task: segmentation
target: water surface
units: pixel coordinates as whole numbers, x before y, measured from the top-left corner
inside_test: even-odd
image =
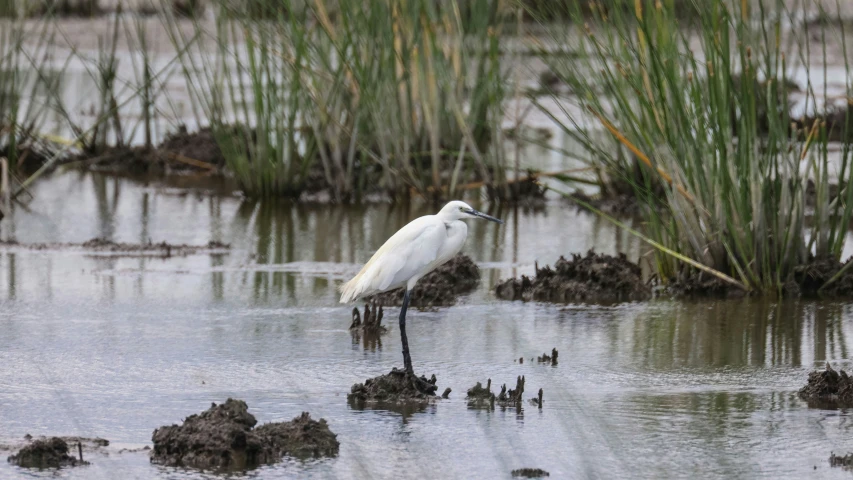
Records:
[[[161,258],[132,258],[63,251],[2,250],[0,260],[0,443],[11,443],[27,434],[101,436],[113,442],[105,454],[90,454],[91,467],[32,473],[0,462],[0,478],[202,478],[200,473],[150,465],[146,452],[118,452],[149,445],[153,428],[183,419],[229,397],[244,399],[260,422],[289,420],[303,411],[326,418],[342,444],[338,457],[308,462],[288,461],[246,474],[257,478],[399,478],[403,477],[508,478],[511,469],[538,466],[557,478],[671,477],[758,478],[848,477],[850,473],[828,467],[829,452],[850,449],[848,412],[811,410],[795,395],[810,370],[828,360],[848,368],[852,306],[842,303],[794,301],[654,302],[601,306],[567,306],[497,301],[490,290],[498,279],[532,271],[534,263],[553,263],[560,255],[595,248],[603,253],[625,252],[636,260],[644,251],[636,240],[597,218],[552,200],[545,211],[489,210],[507,220],[505,227],[473,221],[465,251],[482,266],[481,288],[452,307],[411,312],[409,338],[417,371],[437,375],[441,389],[452,387],[451,398],[413,413],[352,409],[345,401],[351,385],[400,365],[399,336],[390,308],[388,333],[377,343],[351,337],[349,307],[336,304],[335,287],[353,273],[390,234],[413,217],[434,210],[421,204],[344,207],[251,203],[214,186],[185,189],[187,178],[173,185],[74,172],[56,175],[35,185],[33,201],[0,224],[0,237],[24,242],[80,242],[99,236],[122,242],[231,243],[230,254]],[[528,399],[544,388],[545,408],[469,410],[463,396],[476,381],[514,384],[517,374],[526,376]],[[555,347],[561,352],[558,366],[543,366],[530,359]]]

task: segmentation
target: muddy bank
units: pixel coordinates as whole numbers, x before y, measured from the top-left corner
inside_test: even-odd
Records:
[[[846,408],[853,406],[853,381],[843,369],[837,372],[827,363],[824,371],[814,371],[809,373],[807,384],[798,391],[799,397],[807,402],[809,407],[825,409]]]
[[[120,243],[101,238],[96,238],[80,243],[20,243],[14,240],[0,241],[0,251],[5,250],[67,250],[87,252],[117,256],[159,256],[164,257],[183,256],[202,253],[223,254],[230,250],[230,245],[215,241],[211,241],[206,245],[170,244],[166,242],[141,244]]]
[[[20,467],[44,469],[47,468],[57,468],[71,466],[88,465],[88,463],[82,459],[82,455],[78,451],[79,459],[77,456],[69,455],[69,442],[59,437],[52,437],[34,440],[15,454],[6,459],[11,463]],[[77,444],[75,441],[72,445],[77,449]]]
[[[207,411],[187,417],[181,425],[164,426],[156,429],[152,436],[154,446],[151,452],[151,462],[168,466],[177,466],[228,471],[248,469],[280,461],[284,455],[302,458],[336,455],[340,446],[335,434],[330,431],[324,419],[312,420],[306,411],[289,422],[273,422],[254,428],[258,421],[249,412],[245,401],[230,399],[219,405],[213,404]]]
[[[162,143],[152,148],[144,147],[114,146],[98,152],[86,151],[69,157],[63,163],[71,164],[86,169],[109,172],[124,172],[134,174],[164,174],[193,172],[211,174],[223,174],[225,166],[225,159],[212,131],[208,127],[190,134],[183,126],[178,131],[168,135]]]
[[[386,404],[399,404],[412,403],[416,404],[433,402],[439,398],[435,394],[437,387],[435,374],[429,379],[423,376],[419,377],[419,383],[423,388],[416,388],[412,380],[406,375],[405,371],[395,368],[387,374],[368,379],[363,383],[356,383],[351,388],[351,392],[347,395],[347,399],[350,404],[356,407],[371,403]]]
[[[688,275],[685,275],[667,284],[664,290],[666,295],[675,298],[741,298],[748,294],[745,290],[739,287],[710,274],[703,272],[694,272]]]
[[[561,257],[556,263],[553,269],[547,266],[542,268],[536,266],[534,278],[523,276],[519,279],[510,279],[498,284],[496,288],[496,294],[500,299],[511,300],[561,302],[602,302],[644,300],[651,297],[651,288],[643,282],[639,265],[628,261],[625,255],[620,253],[618,257],[601,254],[596,254],[591,250],[584,256],[573,254],[571,261]]]
[[[480,280],[480,270],[470,257],[459,253],[456,256],[419,280],[413,290],[410,300],[410,306],[421,307],[445,306],[454,304],[460,296],[475,289]],[[398,289],[372,296],[367,300],[382,305],[403,305],[404,288]]]

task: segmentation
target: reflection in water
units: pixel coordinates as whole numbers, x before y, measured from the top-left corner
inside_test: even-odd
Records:
[[[851,435],[847,413],[811,410],[795,396],[808,371],[827,359],[834,363],[847,358],[851,308],[843,303],[797,300],[657,301],[606,306],[497,302],[490,290],[497,280],[513,274],[531,274],[534,262],[553,263],[560,255],[595,250],[640,257],[640,244],[603,220],[553,201],[544,212],[490,211],[508,221],[502,228],[472,221],[465,251],[484,268],[480,287],[453,306],[419,312],[409,338],[425,372],[433,373],[454,392],[435,406],[410,409],[346,406],[350,386],[400,365],[395,322],[390,322],[386,339],[350,333],[351,307],[338,305],[336,289],[385,239],[411,219],[436,209],[415,203],[356,206],[301,205],[246,200],[209,187],[177,191],[161,184],[75,173],[54,176],[34,185],[34,200],[0,223],[0,237],[25,242],[82,242],[103,234],[118,242],[165,241],[198,245],[214,240],[232,245],[230,253],[161,259],[93,255],[89,252],[0,250],[0,356],[7,367],[0,374],[0,433],[16,439],[27,433],[97,435],[140,446],[150,441],[152,427],[195,413],[230,396],[245,399],[262,422],[292,418],[304,409],[328,421],[343,443],[340,457],[320,464],[288,464],[263,470],[263,478],[350,478],[355,471],[372,478],[398,478],[434,468],[434,458],[441,458],[443,476],[501,478],[514,468],[536,464],[557,478],[672,477],[803,477]],[[477,381],[492,377],[496,386],[524,374],[528,390],[522,409],[468,410],[464,392]],[[98,460],[105,478],[183,477],[183,473],[154,470],[144,458],[116,454]],[[558,367],[527,360],[555,348],[561,353]],[[526,402],[542,387],[546,405],[540,410]],[[12,467],[0,463],[0,478],[18,478]]]
[[[795,299],[777,301],[747,298],[739,300],[663,302],[633,320],[631,331],[623,333],[634,341],[633,355],[640,357],[647,368],[662,369],[681,367],[712,369],[716,367],[769,366],[810,366],[803,358],[803,342],[810,338],[813,344],[813,361],[846,359],[848,349],[842,322],[843,304]]]

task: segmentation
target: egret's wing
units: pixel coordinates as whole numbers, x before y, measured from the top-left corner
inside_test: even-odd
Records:
[[[403,284],[410,278],[426,268],[436,259],[440,248],[446,238],[444,225],[433,216],[425,216],[412,221],[397,232],[385,242],[355,277],[341,287],[341,302],[347,303],[358,298],[387,290]]]
[[[442,224],[427,224],[417,232],[407,238],[403,239],[392,248],[384,253],[381,263],[381,273],[377,276],[378,284],[376,288],[381,292],[393,286],[404,283],[414,276],[422,272],[436,259],[444,238],[444,228]]]

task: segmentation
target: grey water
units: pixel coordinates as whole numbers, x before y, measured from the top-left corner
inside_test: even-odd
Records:
[[[25,434],[99,436],[112,441],[104,451],[87,453],[91,466],[38,472],[0,462],[0,478],[156,479],[217,478],[214,474],[151,465],[145,450],[156,427],[178,422],[230,397],[243,399],[260,422],[289,420],[304,411],[326,419],[342,445],[338,457],[304,462],[291,460],[235,476],[253,478],[510,478],[511,469],[540,467],[556,478],[759,478],[848,477],[851,473],[828,466],[828,456],[851,448],[849,412],[811,409],[795,395],[810,371],[827,361],[848,369],[853,314],[850,303],[746,300],[691,302],[664,300],[608,306],[500,302],[491,291],[497,281],[591,248],[604,253],[624,252],[634,260],[647,252],[634,238],[594,216],[552,199],[543,211],[484,209],[507,220],[506,226],[473,221],[465,250],[483,269],[480,287],[451,307],[410,311],[409,339],[416,370],[437,376],[440,390],[452,387],[450,398],[416,411],[356,410],[345,402],[350,386],[402,364],[394,308],[386,313],[388,332],[376,343],[353,337],[348,330],[351,306],[337,304],[336,288],[396,229],[433,206],[380,204],[357,207],[253,203],[216,186],[163,183],[74,172],[54,175],[34,185],[32,201],[0,223],[0,238],[26,243],[82,242],[97,236],[132,243],[164,241],[200,245],[215,240],[231,244],[230,253],[167,258],[118,256],[77,250],[0,248],[0,421],[0,456],[11,455]],[[544,408],[474,410],[467,407],[464,392],[478,381],[513,386],[518,375],[526,376],[526,399],[544,389]],[[559,365],[546,366],[530,360],[556,347]]]

